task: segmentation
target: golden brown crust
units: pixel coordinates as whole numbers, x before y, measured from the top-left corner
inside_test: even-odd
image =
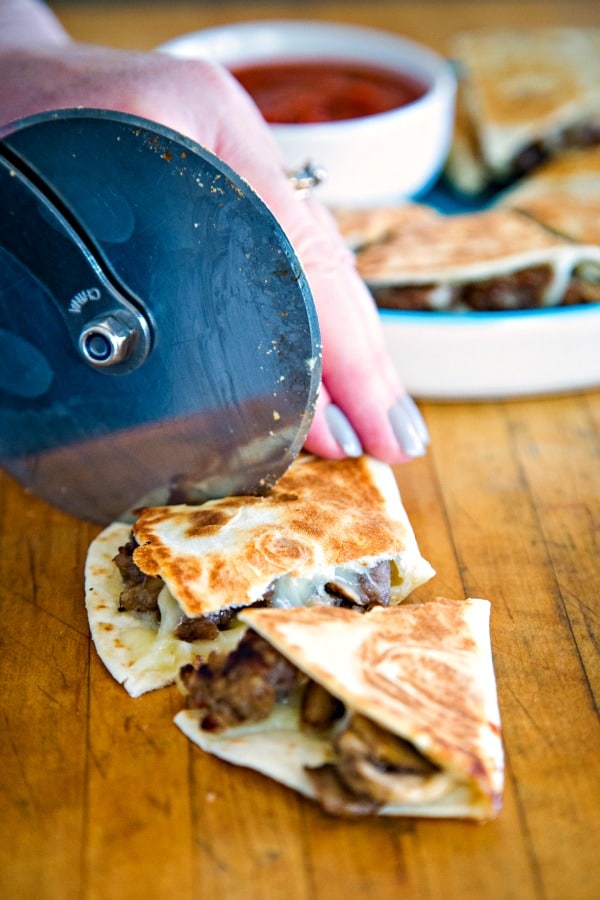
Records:
[[[562,131],[598,118],[600,114],[600,30],[554,26],[532,28],[512,28],[492,27],[455,34],[449,51],[459,65],[462,79],[461,87],[468,112],[477,130],[477,140],[483,163],[490,174],[502,177],[510,174],[518,156],[534,145],[549,140],[549,148],[560,140]]]
[[[510,258],[523,260],[530,255],[551,258],[552,251],[565,245],[563,239],[548,232],[538,224],[509,209],[495,209],[486,211],[448,216],[434,215],[427,220],[418,215],[412,225],[407,221],[403,229],[391,231],[385,240],[365,248],[357,257],[358,271],[368,284],[408,284],[436,282],[445,279],[458,278],[470,271],[474,277],[487,277],[510,265]]]
[[[408,202],[399,206],[374,207],[366,208],[334,210],[333,214],[340,232],[349,246],[356,250],[365,246],[385,240],[390,234],[408,228],[413,229],[418,221],[426,224],[431,220],[437,218],[437,213],[428,206]]]
[[[134,553],[135,562],[145,573],[161,576],[188,616],[196,616],[229,606],[243,606],[260,599],[273,580],[282,575],[305,577],[329,571],[331,567],[362,559],[372,561],[382,557],[391,557],[406,550],[414,551],[416,562],[421,560],[390,469],[366,457],[336,461],[302,455],[266,497],[232,497],[209,502],[200,507],[182,506],[148,508],[142,510],[133,530],[140,547]]]
[[[129,524],[115,522],[105,528],[92,542],[88,550],[85,568],[85,601],[91,633],[98,655],[112,676],[134,697],[173,683],[181,666],[194,661],[198,655],[208,655],[211,651],[231,649],[246,629],[241,625],[219,632],[216,640],[200,637],[192,641],[178,639],[174,629],[181,616],[174,601],[163,590],[158,599],[160,618],[156,613],[120,610],[120,595],[123,585],[120,573],[113,561],[120,547],[128,542],[131,529]]]
[[[530,197],[515,202],[515,207],[545,227],[577,243],[592,245],[600,245],[600,203],[598,198],[574,196],[568,192],[557,191],[544,196]]]
[[[567,151],[542,165],[532,174],[518,182],[515,187],[503,193],[498,200],[498,205],[519,210],[549,229],[573,241],[586,244],[600,244],[600,146]]]
[[[433,601],[374,610],[363,617],[354,612],[321,607],[292,610],[253,609],[242,612],[243,621],[262,635],[299,668],[346,704],[347,708],[364,715],[395,734],[409,740],[433,762],[476,785],[494,809],[500,801],[503,762],[500,738],[500,724],[489,640],[489,602],[478,599],[457,601],[440,598]]]

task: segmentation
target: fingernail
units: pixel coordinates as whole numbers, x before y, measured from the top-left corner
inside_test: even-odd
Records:
[[[398,402],[406,413],[416,430],[423,443],[427,446],[430,442],[430,438],[426,423],[418,406],[410,395],[404,393]]]
[[[403,394],[389,410],[389,420],[395,435],[404,452],[409,456],[415,457],[424,455],[426,447],[429,443],[429,436],[426,424],[419,409],[412,398],[407,394]]]
[[[329,404],[325,411],[325,415],[328,426],[332,435],[347,456],[354,457],[362,456],[363,448],[357,435],[347,418],[340,408],[334,404]]]

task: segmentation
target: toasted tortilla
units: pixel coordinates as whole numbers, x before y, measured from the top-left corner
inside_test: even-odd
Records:
[[[558,234],[575,242],[600,245],[600,146],[571,150],[543,164],[534,172],[498,197],[495,205],[516,209]]]
[[[461,81],[456,141],[449,158],[447,176],[462,190],[481,189],[482,184],[503,182],[531,170],[544,160],[569,147],[600,143],[600,29],[546,26],[533,28],[512,28],[492,27],[454,34],[450,46],[450,54],[457,64]]]
[[[358,252],[370,244],[376,244],[387,239],[391,234],[407,229],[414,229],[418,223],[425,227],[438,218],[438,214],[430,207],[412,202],[407,202],[399,206],[383,206],[353,209],[349,208],[332,210],[339,231],[350,249]]]
[[[237,644],[246,629],[242,624],[221,632],[217,641],[185,641],[175,637],[174,630],[183,613],[166,587],[159,596],[160,622],[155,612],[119,611],[119,599],[123,586],[120,574],[113,560],[120,547],[128,542],[132,526],[116,521],[103,530],[89,546],[85,568],[85,600],[91,634],[98,655],[113,678],[134,698],[148,691],[161,688],[173,683],[181,666],[193,661],[198,655],[206,655],[217,646],[221,649],[231,648]]]
[[[254,609],[241,612],[241,618],[306,675],[344,703],[346,714],[359,714],[406,741],[437,767],[435,772],[420,778],[393,772],[393,798],[378,809],[378,815],[393,815],[490,819],[500,810],[503,785],[503,757],[499,714],[489,632],[490,602],[478,599],[459,601],[442,599],[424,603],[409,602],[398,607],[376,608],[362,616],[353,611],[321,607],[290,610]],[[331,730],[317,735],[300,728],[299,702],[278,702],[268,719],[214,733],[200,728],[201,710],[185,709],[174,720],[183,733],[204,750],[230,762],[255,769],[313,799],[317,796],[308,770],[336,762]]]
[[[390,603],[398,603],[435,573],[430,565],[421,555],[391,468],[369,457],[333,461],[302,454],[266,497],[231,497],[194,506],[180,505],[142,509],[133,527],[116,522],[103,531],[90,546],[86,564],[86,603],[92,636],[99,654],[111,674],[133,697],[174,682],[181,665],[209,652],[235,646],[245,629],[234,616],[232,626],[220,631],[215,641],[178,639],[174,631],[182,618],[196,619],[242,608],[258,601],[286,607],[339,602],[331,590],[333,583],[352,595],[380,563],[390,562]],[[119,598],[124,586],[113,559],[121,545],[127,544],[132,529],[139,546],[132,555],[140,570],[165,582],[159,597],[160,619],[155,612],[119,611]]]
[[[242,607],[260,601],[275,581],[281,606],[303,605],[327,583],[336,579],[341,568],[358,576],[381,561],[392,561],[392,602],[399,602],[434,573],[429,564],[421,556],[391,467],[365,455],[357,459],[327,460],[305,454],[299,457],[266,497],[244,496],[210,501],[198,507],[182,506],[149,508],[142,510],[132,530],[140,546],[133,555],[137,566],[148,575],[161,577],[187,616],[201,616],[231,607]]]
[[[398,227],[389,226],[384,237],[359,249],[356,254],[358,270],[381,308],[458,311],[473,310],[481,311],[555,306],[600,299],[600,245],[576,243],[554,233],[517,210],[502,208],[445,216],[416,206],[399,208]]]

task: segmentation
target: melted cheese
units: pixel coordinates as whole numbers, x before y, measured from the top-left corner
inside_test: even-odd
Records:
[[[160,618],[152,612],[120,611],[118,607],[122,584],[121,576],[113,561],[116,551],[129,539],[130,525],[118,522],[107,527],[90,546],[86,560],[86,602],[91,634],[100,658],[112,676],[134,697],[175,682],[180,666],[194,660],[199,654],[206,655],[219,645],[231,649],[239,640],[245,629],[243,625],[222,634],[218,641],[183,642],[174,636],[174,630],[181,615],[179,607],[167,590],[163,590],[159,598]]]
[[[324,589],[326,584],[331,583],[339,585],[350,596],[360,594],[360,582],[379,561],[374,560],[368,565],[357,563],[350,565],[334,567],[328,572],[322,572],[309,578],[302,578],[285,575],[273,581],[273,591],[269,595],[270,605],[279,608],[293,608],[303,606],[332,605],[332,595]],[[413,588],[410,567],[405,565],[402,557],[397,557],[390,563],[390,590],[392,602],[399,603]]]
[[[187,736],[204,750],[232,763],[255,769],[306,795],[314,798],[314,790],[306,773],[306,768],[316,768],[336,761],[331,739],[332,732],[316,734],[300,730],[298,694],[294,694],[285,702],[278,702],[267,719],[230,728],[219,735],[204,731],[199,727],[199,713],[193,710],[184,710],[177,714],[174,722]],[[434,815],[438,804],[453,803],[458,796],[462,815],[469,808],[471,791],[469,787],[452,776],[449,772],[440,771],[426,776],[421,776],[392,773],[385,776],[390,789],[390,801],[381,809],[381,814],[398,814],[399,805],[406,812]]]
[[[231,628],[221,631],[215,640],[200,640],[189,642],[178,638],[175,633],[183,614],[181,607],[165,586],[158,597],[160,620],[155,614],[131,611],[119,612],[117,618],[121,643],[128,648],[127,674],[124,683],[130,694],[136,696],[153,687],[162,686],[174,682],[181,666],[194,661],[198,656],[205,658],[213,651],[229,652],[237,645],[246,629],[242,623],[235,623]],[[327,580],[334,580],[344,584],[350,590],[358,590],[359,576],[366,571],[365,567],[334,569],[329,577],[322,575],[301,579],[284,576],[276,581],[270,604],[282,608],[331,604],[333,598],[323,589]]]
[[[577,248],[566,247],[561,253],[556,254],[552,261],[552,277],[543,294],[542,301],[542,306],[556,306],[561,302],[568,288],[575,267],[580,257],[580,253]]]
[[[219,632],[219,637],[215,640],[200,640],[188,642],[176,637],[175,632],[182,615],[179,605],[167,589],[163,588],[158,599],[160,614],[160,624],[157,624],[155,616],[152,631],[152,639],[131,670],[135,674],[146,673],[163,673],[173,682],[180,667],[192,661],[199,656],[206,657],[214,650],[229,652],[236,646],[247,627],[240,623],[229,629]]]
[[[229,651],[237,645],[247,626],[240,624],[220,632],[215,640],[184,641],[175,636],[177,626],[184,614],[179,603],[165,586],[161,592],[158,601],[160,617],[152,612],[118,611],[118,599],[123,587],[121,576],[113,561],[115,554],[129,539],[131,526],[117,521],[104,529],[91,544],[86,559],[86,604],[92,637],[99,655],[109,672],[133,697],[175,682],[181,666],[193,661],[199,656],[206,657],[213,651]],[[274,605],[286,607],[332,603],[324,588],[326,581],[345,579],[346,583],[357,586],[359,576],[378,560],[363,559],[362,563],[321,573],[316,576],[298,580],[285,577],[275,584]],[[392,602],[399,602],[434,572],[428,564],[419,558],[416,565],[413,553],[399,554],[392,564]]]

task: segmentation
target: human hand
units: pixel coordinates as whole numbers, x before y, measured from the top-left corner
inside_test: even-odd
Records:
[[[247,94],[224,68],[207,62],[175,59],[159,52],[145,53],[127,52],[72,42],[48,9],[30,0],[0,0],[0,124],[43,110],[81,106],[117,110],[154,120],[191,138],[220,157],[253,187],[272,211],[294,246],[309,282],[317,309],[323,349],[323,376],[316,412],[305,446],[309,451],[335,459],[366,452],[391,464],[424,454],[428,442],[427,429],[417,407],[406,393],[384,345],[383,334],[373,300],[355,270],[353,259],[327,210],[313,200],[300,198],[285,175],[282,155],[270,131]]]

